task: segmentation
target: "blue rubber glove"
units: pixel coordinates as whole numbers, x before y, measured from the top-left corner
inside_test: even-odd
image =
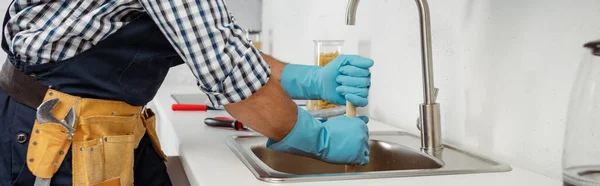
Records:
[[[346,100],[359,107],[365,107],[368,103],[368,95],[370,87],[370,74],[369,69],[374,64],[373,60],[354,55],[340,55],[324,67],[289,64],[283,69],[281,83],[283,87],[291,98],[296,99],[302,99],[323,100],[340,105],[345,105]]]
[[[337,164],[364,165],[369,162],[368,130],[366,125],[368,118],[364,116],[353,118],[342,116],[334,118],[323,123],[315,119],[304,109],[298,107],[298,118],[294,127],[284,139],[278,142],[269,139],[267,143],[267,147],[277,151],[314,158],[330,163]]]

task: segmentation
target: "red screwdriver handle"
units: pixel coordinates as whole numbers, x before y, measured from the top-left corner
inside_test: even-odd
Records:
[[[173,104],[172,106],[172,110],[175,111],[206,111],[207,109],[207,105],[203,104]]]

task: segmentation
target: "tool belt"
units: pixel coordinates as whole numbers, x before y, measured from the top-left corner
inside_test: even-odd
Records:
[[[64,118],[70,108],[74,108],[76,114],[75,129],[74,135],[70,135],[67,128],[57,123],[46,123],[42,125],[35,121],[28,148],[27,157],[27,166],[34,175],[41,178],[51,178],[61,165],[70,147],[72,156],[73,185],[93,186],[98,185],[133,185],[134,152],[143,136],[147,135],[157,153],[166,161],[166,157],[161,148],[155,128],[156,117],[152,111],[139,106],[132,106],[124,102],[107,100],[82,98],[46,88],[33,78],[26,75],[12,65],[6,62],[0,72],[0,87],[18,102],[36,108],[45,100],[59,98],[59,102],[52,111],[53,115],[57,118]]]

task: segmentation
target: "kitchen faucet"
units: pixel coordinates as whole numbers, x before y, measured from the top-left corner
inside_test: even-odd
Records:
[[[420,116],[417,122],[417,125],[421,132],[421,149],[428,152],[435,152],[443,149],[443,146],[441,142],[441,131],[440,108],[440,104],[435,102],[436,100],[438,89],[434,87],[433,68],[432,61],[431,40],[431,36],[429,7],[426,0],[415,0],[419,10],[420,18],[421,44],[421,49],[423,88],[423,94],[424,102],[420,106]],[[355,25],[356,16],[359,0],[349,0],[346,12],[346,25]]]

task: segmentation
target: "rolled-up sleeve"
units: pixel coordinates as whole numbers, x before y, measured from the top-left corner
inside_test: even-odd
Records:
[[[259,51],[252,45],[246,34],[229,13],[223,0],[139,0],[145,9],[157,24],[178,53],[190,68],[197,79],[200,88],[214,104],[221,105],[238,102],[245,99],[265,85],[269,78],[270,72],[269,66],[261,56]]]

